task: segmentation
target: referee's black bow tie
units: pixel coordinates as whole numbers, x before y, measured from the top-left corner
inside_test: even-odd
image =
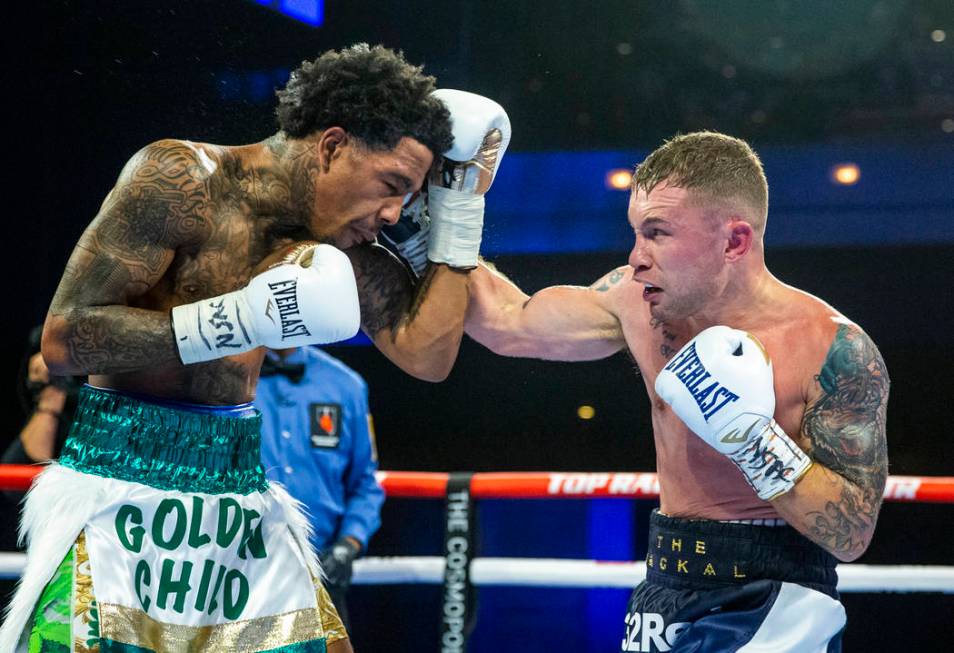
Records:
[[[293,383],[298,384],[302,379],[305,372],[305,363],[290,363],[280,360],[275,360],[267,356],[262,364],[260,376],[264,377],[278,375],[283,375]]]

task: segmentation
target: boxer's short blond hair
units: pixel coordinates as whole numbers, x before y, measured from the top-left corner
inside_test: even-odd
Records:
[[[664,181],[668,184],[694,191],[693,195],[702,203],[732,206],[742,204],[752,212],[746,217],[760,234],[764,231],[768,207],[768,187],[762,164],[757,155],[745,141],[717,132],[701,131],[674,137],[655,150],[636,168],[633,179],[633,191],[640,189],[649,194],[653,188]]]

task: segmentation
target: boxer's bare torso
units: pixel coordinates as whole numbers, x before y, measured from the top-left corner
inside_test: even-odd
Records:
[[[610,272],[590,286],[549,286],[529,295],[487,264],[471,276],[466,331],[497,354],[565,361],[597,360],[626,348],[637,364],[651,404],[663,512],[676,517],[726,520],[780,517],[842,560],[853,560],[865,551],[873,533],[887,473],[886,408],[890,382],[882,357],[868,335],[822,301],[778,281],[766,268],[762,238],[766,206],[763,200],[707,194],[656,179],[653,166],[647,168],[649,191],[638,185],[631,195],[628,218],[636,236],[627,264]],[[774,419],[813,463],[788,490],[763,502],[736,464],[690,430],[655,392],[656,377],[669,359],[691,339],[717,324],[750,332],[760,340],[773,362]],[[699,177],[708,178],[712,165],[736,184],[735,169],[718,155],[705,165],[688,154],[684,165],[700,167]],[[724,137],[701,134],[693,138],[705,141]]]
[[[168,197],[171,202],[194,202],[195,206],[182,205],[180,245],[163,257],[169,260],[168,267],[154,285],[139,296],[130,297],[128,306],[169,313],[174,306],[232,291],[247,284],[255,268],[269,253],[294,240],[308,239],[305,228],[283,224],[281,216],[291,216],[287,193],[279,192],[280,179],[267,180],[256,174],[250,161],[243,160],[242,148],[226,148],[205,144],[168,141],[160,145],[166,157],[175,157],[182,169],[178,190],[182,198]],[[147,370],[105,375],[91,375],[90,382],[97,386],[200,403],[238,403],[252,399],[263,352],[257,351],[189,366],[172,361]],[[108,239],[125,237],[117,225],[115,229],[96,232],[94,247],[109,247]],[[158,257],[143,264],[157,267],[163,261]],[[226,327],[222,336],[230,334]]]
[[[643,285],[632,282],[633,269],[624,265],[595,285],[609,288],[609,279],[618,279],[619,287],[611,289],[612,299],[630,353],[637,364],[652,405],[652,419],[661,494],[661,510],[668,515],[722,520],[772,518],[779,517],[772,505],[758,499],[734,464],[693,434],[654,391],[656,376],[668,361],[695,333],[686,325],[664,324],[650,315],[649,303],[642,298]],[[757,307],[732,324],[737,328],[751,332],[762,342],[772,359],[775,373],[776,420],[804,450],[811,451],[812,442],[800,436],[800,428],[806,412],[822,393],[817,377],[821,371],[840,325],[849,325],[847,320],[827,304],[801,291],[779,284],[778,292],[770,304]]]
[[[262,349],[186,367],[179,360],[168,324],[169,311],[175,306],[222,294],[245,286],[253,274],[280,258],[280,253],[293,242],[317,238],[305,225],[309,209],[308,185],[291,177],[309,175],[306,162],[300,168],[274,166],[275,157],[283,153],[284,139],[277,137],[263,143],[235,148],[166,139],[148,146],[132,158],[74,251],[51,306],[48,322],[69,313],[69,330],[65,337],[72,361],[79,369],[107,371],[89,375],[91,385],[201,404],[237,404],[252,400],[263,353]],[[389,306],[400,305],[403,293],[410,294],[410,282],[390,284],[377,281],[371,289],[361,279],[396,263],[364,241],[374,238],[363,223],[345,227],[345,242],[357,275],[362,292],[362,312],[381,323],[380,311],[375,310],[385,292],[393,295]],[[236,325],[225,324],[216,329],[217,336],[228,339]],[[105,314],[111,306],[142,309]],[[157,344],[156,331],[170,333]],[[142,367],[143,358],[152,363]]]

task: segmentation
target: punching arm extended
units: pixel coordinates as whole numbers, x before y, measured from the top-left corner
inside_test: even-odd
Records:
[[[589,287],[571,286],[552,286],[529,296],[491,265],[484,262],[471,274],[470,299],[465,326],[466,334],[499,355],[566,361],[596,360],[610,356],[625,346],[621,325],[613,307],[629,268],[624,266],[609,273]]]
[[[176,141],[161,141],[143,149],[129,161],[92,223],[85,231],[70,258],[47,315],[42,342],[42,353],[52,373],[59,375],[109,374],[136,370],[178,360],[178,356],[168,313],[130,306],[159,281],[173,259],[176,247],[200,237],[207,228],[205,216],[208,206],[207,176],[192,147]]]
[[[444,264],[429,263],[420,280],[415,284],[402,263],[385,248],[374,244],[365,244],[347,250],[355,272],[360,300],[362,328],[385,356],[408,373],[423,380],[436,382],[445,379],[454,365],[463,333],[463,318],[467,305],[469,272],[452,268]]]
[[[793,527],[843,561],[855,560],[866,550],[874,533],[888,471],[886,436],[886,411],[890,382],[885,364],[877,348],[868,336],[854,325],[840,325],[817,381],[822,392],[804,415],[801,431],[804,439],[810,442],[809,455],[815,463],[791,491],[772,501],[777,510]]]

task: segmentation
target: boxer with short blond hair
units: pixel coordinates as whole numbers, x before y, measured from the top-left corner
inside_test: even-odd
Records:
[[[472,277],[466,332],[502,355],[569,361],[601,359],[625,348],[636,362],[651,401],[661,505],[652,517],[646,581],[634,590],[626,618],[623,651],[838,651],[846,615],[836,592],[835,560],[852,561],[865,551],[873,535],[887,473],[885,422],[890,378],[878,349],[862,329],[823,301],[776,279],[765,266],[763,243],[768,207],[768,188],[759,158],[745,142],[719,133],[701,132],[674,137],[651,154],[636,170],[627,216],[636,236],[628,262],[588,287],[554,286],[528,296],[492,267],[484,266]]]
[[[39,476],[27,499],[22,528],[30,543],[23,579],[0,633],[0,650],[275,651],[349,651],[349,639],[322,584],[305,517],[283,489],[266,481],[259,454],[261,416],[251,405],[265,347],[287,348],[349,339],[361,326],[385,355],[413,376],[436,382],[446,377],[455,361],[463,329],[469,273],[477,263],[486,187],[463,189],[443,184],[439,172],[493,174],[510,134],[504,110],[491,100],[462,92],[440,97],[432,79],[392,50],[361,44],[302,63],[279,94],[279,132],[262,142],[234,147],[167,139],[149,145],[131,158],[72,254],[49,311],[43,337],[43,356],[53,374],[89,374],[62,457]],[[433,190],[426,199],[436,240],[426,246],[426,267],[416,285],[401,261],[375,242],[380,229],[399,222],[406,198],[418,192],[431,172]]]

